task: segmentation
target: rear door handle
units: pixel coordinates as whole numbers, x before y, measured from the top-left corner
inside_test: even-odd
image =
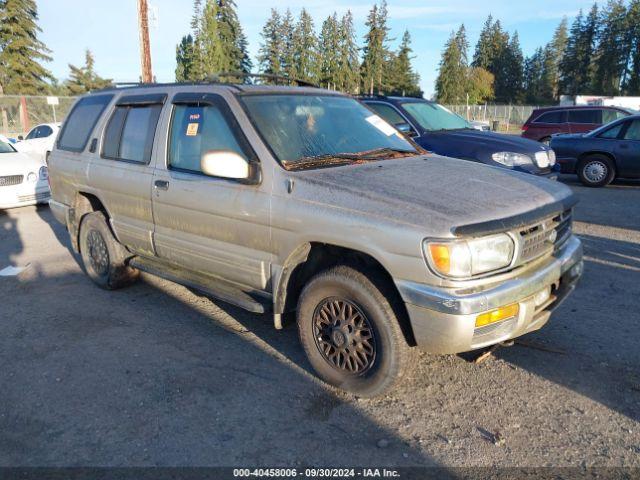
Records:
[[[156,180],[154,183],[154,188],[158,190],[168,190],[169,186],[169,182],[168,181],[160,180]]]

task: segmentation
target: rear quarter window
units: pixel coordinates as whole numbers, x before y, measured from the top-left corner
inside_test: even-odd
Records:
[[[595,110],[572,110],[568,112],[568,123],[587,124],[598,124],[602,123],[602,110],[593,109]]]
[[[81,99],[76,103],[65,122],[58,141],[58,149],[79,152],[84,150],[88,142],[90,135],[103,112],[112,99],[114,95],[92,95]]]
[[[533,123],[549,124],[565,123],[565,111],[553,111],[544,113],[535,119]]]

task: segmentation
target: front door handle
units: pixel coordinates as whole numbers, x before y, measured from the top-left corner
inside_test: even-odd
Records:
[[[169,182],[164,180],[156,180],[154,183],[154,188],[157,190],[168,190],[169,186]]]

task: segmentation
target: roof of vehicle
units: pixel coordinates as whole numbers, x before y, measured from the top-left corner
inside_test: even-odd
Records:
[[[617,106],[591,105],[561,105],[557,106],[543,107],[533,110],[536,112],[542,112],[562,110],[571,110],[594,109],[611,109],[625,111],[629,111],[626,108]]]
[[[289,93],[333,95],[344,95],[343,93],[312,86],[294,86],[272,85],[262,85],[231,83],[211,82],[177,82],[175,83],[162,83],[132,84],[112,87],[91,92],[91,93],[126,92],[136,91],[144,89],[180,88],[197,87],[206,87],[208,86],[226,89],[234,93],[246,93],[250,94],[265,93],[278,94]]]
[[[416,102],[433,103],[437,103],[423,98],[415,97],[392,96],[378,95],[362,95],[357,98],[364,101],[371,100],[375,101],[376,100],[389,100],[395,102]]]

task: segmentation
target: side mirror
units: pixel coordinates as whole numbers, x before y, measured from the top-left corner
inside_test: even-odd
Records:
[[[19,135],[17,138],[18,141],[23,141],[24,139],[23,135]]]
[[[395,125],[395,128],[399,131],[404,135],[410,137],[416,136],[417,135],[415,131],[414,131],[409,123],[400,123]]]
[[[205,175],[230,179],[249,180],[252,176],[252,169],[248,161],[235,152],[227,151],[206,151],[201,158],[201,170]]]

